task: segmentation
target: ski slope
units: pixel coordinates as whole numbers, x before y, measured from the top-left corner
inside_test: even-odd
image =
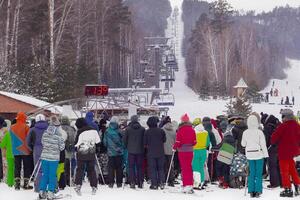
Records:
[[[181,16],[182,11],[181,8],[181,4],[183,0],[171,0],[172,8],[178,7],[180,14],[176,28],[177,32],[176,37],[172,31],[172,23],[171,16],[168,20],[168,28],[166,31],[166,37],[172,38],[176,43],[176,54],[179,66],[179,72],[176,72],[176,77],[174,87],[169,91],[175,95],[175,106],[171,107],[168,114],[175,120],[180,120],[180,117],[187,112],[191,119],[198,117],[204,118],[204,116],[213,117],[213,118],[217,116],[225,113],[228,101],[222,100],[214,100],[212,99],[208,101],[199,100],[197,95],[186,85],[186,80],[187,76],[185,66],[185,60],[181,52],[183,37],[184,25]],[[300,108],[299,103],[297,103],[300,98],[300,80],[299,76],[300,72],[300,61],[288,59],[291,67],[286,69],[285,72],[287,74],[286,79],[282,80],[274,79],[270,80],[268,86],[261,93],[269,92],[274,80],[275,86],[279,91],[279,97],[276,98],[270,97],[270,103],[252,104],[252,110],[259,113],[263,112],[275,115],[276,117],[280,118],[280,110],[287,107],[280,104],[281,97],[289,96],[291,102],[291,97],[295,96],[295,105],[291,108],[296,115]]]

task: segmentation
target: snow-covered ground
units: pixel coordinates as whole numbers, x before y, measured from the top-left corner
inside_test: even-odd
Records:
[[[148,185],[142,190],[132,190],[127,187],[119,189],[115,188],[111,189],[106,186],[99,186],[97,195],[93,196],[91,194],[91,190],[87,183],[85,183],[82,189],[83,197],[78,197],[72,188],[67,188],[59,193],[66,194],[71,194],[73,200],[85,199],[94,200],[92,199],[127,200],[154,200],[158,199],[165,200],[195,200],[200,198],[208,200],[220,199],[225,200],[230,200],[251,199],[248,195],[244,197],[244,189],[231,189],[223,190],[216,187],[218,186],[209,186],[208,191],[196,191],[194,195],[188,195],[176,193],[170,193],[168,189],[155,191],[150,191]],[[192,118],[206,116],[215,117],[220,114],[222,114],[225,109],[226,101],[220,100],[200,101],[195,93],[191,89],[186,86],[185,82],[186,78],[185,61],[181,54],[181,43],[183,36],[183,23],[180,16],[179,18],[177,38],[174,40],[178,42],[176,52],[179,64],[179,71],[176,75],[176,81],[174,87],[170,91],[175,95],[176,101],[175,106],[170,108],[170,112],[169,113],[174,119],[179,120],[180,116],[187,112]],[[299,88],[300,84],[300,79],[297,77],[300,73],[300,61],[290,60],[291,64],[291,68],[286,70],[287,76],[287,80],[275,80],[275,87],[277,87],[282,95],[291,94],[292,91],[295,97],[297,106],[292,107],[294,111],[300,110],[297,100],[300,99],[300,92]],[[0,183],[0,200],[28,200],[37,198],[37,194],[32,191],[16,191],[12,188],[8,188],[4,183]],[[276,102],[276,105],[271,105],[266,103],[262,104],[253,104],[253,110],[259,112],[266,112],[279,116],[279,110],[285,106],[277,105],[278,98],[274,98],[270,101]],[[279,193],[280,189],[270,190],[265,189],[261,199],[268,200],[274,200],[279,199]],[[173,8],[178,7],[179,9],[183,0],[171,0],[172,6]],[[269,91],[272,86],[273,81],[272,79],[264,91]],[[167,36],[172,36],[170,29],[171,24],[166,32]],[[179,186],[177,186],[176,190],[179,190]],[[286,85],[286,81],[288,81],[288,85]]]
[[[198,95],[193,92],[185,83],[187,77],[185,65],[185,60],[181,53],[184,25],[181,16],[181,4],[183,0],[171,0],[172,6],[173,8],[178,7],[180,16],[178,17],[177,32],[175,39],[172,29],[171,17],[168,21],[169,25],[165,36],[173,38],[176,43],[176,54],[179,66],[179,72],[176,73],[176,79],[173,88],[169,91],[175,95],[175,106],[170,108],[169,114],[173,119],[178,120],[184,113],[188,113],[191,119],[198,117],[205,117],[203,116],[215,117],[225,113],[227,101],[223,100],[213,100],[205,101],[199,100]],[[300,72],[300,61],[294,60],[287,60],[290,62],[291,68],[286,69],[287,79],[282,80],[270,80],[269,85],[262,92],[270,91],[271,88],[274,81],[275,88],[278,88],[280,97],[274,98],[270,96],[270,102],[275,104],[264,103],[260,104],[252,104],[252,110],[259,113],[262,112],[272,114],[280,118],[280,110],[286,106],[280,105],[281,96],[289,96],[291,101],[291,97],[295,96],[295,104],[292,108],[296,114],[300,109],[299,103],[297,103],[300,98],[300,80],[299,76]]]
[[[173,193],[174,189],[169,189],[153,191],[149,190],[147,185],[143,190],[133,190],[127,187],[123,188],[116,188],[111,189],[106,186],[99,186],[98,190],[96,195],[91,195],[91,189],[86,182],[82,190],[82,197],[77,196],[73,188],[67,188],[63,191],[60,192],[60,194],[71,194],[71,199],[70,197],[64,199],[81,200],[98,200],[102,199],[109,200],[197,200],[201,199],[210,200],[220,199],[225,200],[230,200],[251,199],[248,195],[245,198],[244,193],[244,189],[231,189],[223,190],[216,187],[218,186],[211,186],[209,190],[205,191],[197,191],[192,195],[177,193]],[[12,188],[8,188],[4,183],[0,183],[0,200],[33,200],[37,199],[37,194],[32,191],[26,191],[22,190],[20,191],[16,191]],[[265,190],[263,194],[261,199],[268,200],[273,200],[280,199],[279,196],[280,189],[274,190]]]

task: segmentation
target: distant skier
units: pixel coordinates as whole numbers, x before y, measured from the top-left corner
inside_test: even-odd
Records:
[[[269,93],[266,93],[265,102],[267,102],[268,104],[269,100]]]
[[[275,83],[274,79],[272,85],[274,88]]]
[[[287,95],[286,98],[285,105],[289,105],[290,104],[289,99],[289,97]]]
[[[295,99],[293,95],[292,100],[292,104],[295,105]]]
[[[270,95],[273,96],[273,88],[271,88]]]
[[[281,101],[281,105],[283,105],[283,102],[284,100],[282,96]]]

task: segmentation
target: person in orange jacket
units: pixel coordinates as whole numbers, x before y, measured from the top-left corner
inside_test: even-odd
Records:
[[[24,112],[19,112],[16,119],[16,123],[11,126],[10,130],[10,134],[12,142],[12,149],[14,157],[15,169],[14,175],[15,179],[15,188],[16,190],[20,190],[21,178],[21,173],[22,167],[23,165],[24,177],[24,183],[23,188],[26,189],[32,189],[33,187],[29,185],[29,179],[31,175],[31,162],[30,153],[31,153],[26,141],[27,136],[29,133],[30,128],[26,125],[26,121],[27,117]]]

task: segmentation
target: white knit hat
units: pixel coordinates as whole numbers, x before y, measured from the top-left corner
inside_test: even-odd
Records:
[[[36,123],[37,122],[42,121],[46,121],[45,115],[41,114],[38,114],[35,118]]]

